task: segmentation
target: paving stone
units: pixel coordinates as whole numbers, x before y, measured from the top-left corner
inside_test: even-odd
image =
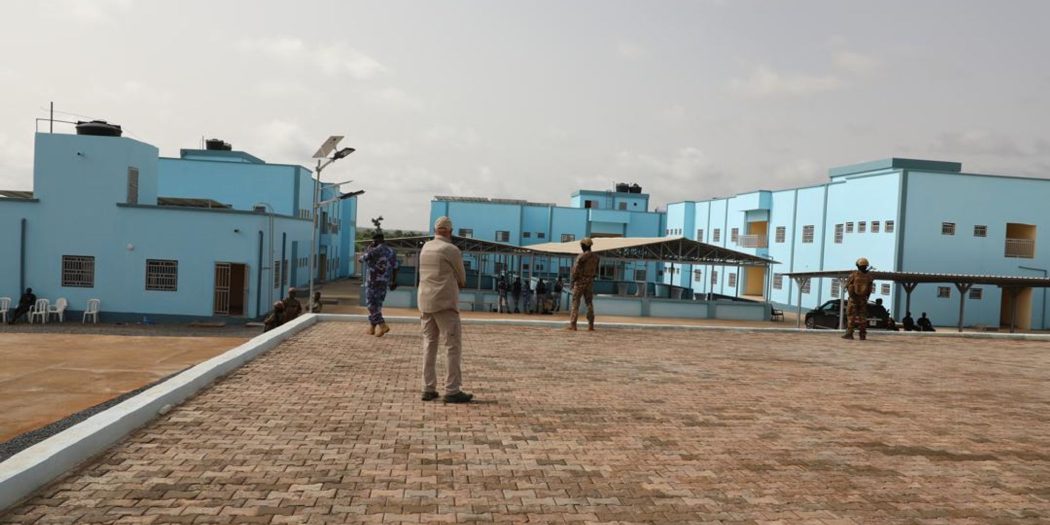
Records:
[[[465,326],[464,380],[478,402],[464,405],[420,401],[421,340],[415,326],[400,324],[382,339],[366,336],[359,325],[333,322],[314,326],[233,373],[0,518],[0,523],[429,523],[452,522],[609,523],[1034,523],[1050,521],[1050,353],[1043,342],[893,337],[847,342],[833,335],[631,330],[568,333],[531,327]]]

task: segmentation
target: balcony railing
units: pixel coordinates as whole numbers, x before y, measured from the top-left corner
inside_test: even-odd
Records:
[[[749,248],[764,248],[768,247],[768,239],[766,235],[755,235],[740,235],[737,244],[742,247]]]
[[[1005,257],[1022,258],[1034,258],[1035,246],[1035,241],[1032,239],[1015,239],[1007,238],[1005,242]]]

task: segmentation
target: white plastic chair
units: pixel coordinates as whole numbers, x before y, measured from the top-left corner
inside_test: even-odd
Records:
[[[89,299],[87,303],[87,307],[83,314],[82,323],[85,323],[88,317],[92,317],[93,322],[97,324],[100,310],[100,299]]]
[[[51,316],[57,316],[60,322],[64,322],[64,313],[68,305],[68,300],[63,297],[59,297],[56,301],[54,306],[48,308],[48,320],[50,320]]]
[[[49,306],[49,300],[41,298],[36,301],[29,313],[29,322],[33,323],[35,318],[39,317],[42,323],[46,324],[50,307]]]
[[[8,319],[11,301],[11,297],[0,297],[0,322],[7,323]]]

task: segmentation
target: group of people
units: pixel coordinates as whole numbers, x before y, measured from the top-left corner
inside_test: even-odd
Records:
[[[288,289],[288,294],[285,298],[274,303],[271,311],[264,319],[264,332],[274,329],[298,317],[303,311],[303,307],[301,303],[297,298],[297,289],[293,287]],[[310,305],[310,311],[318,314],[321,310],[321,291],[316,291]]]
[[[516,276],[511,284],[506,274],[502,274],[497,278],[496,287],[499,301],[497,309],[499,313],[529,313],[550,314],[561,310],[561,297],[565,284],[560,275],[552,284],[541,278],[537,281],[534,292],[530,284],[531,280],[527,278],[523,280]]]
[[[922,312],[921,316],[918,320],[914,320],[910,311],[908,311],[902,321],[901,325],[905,331],[923,331],[934,332],[935,330],[926,312]]]

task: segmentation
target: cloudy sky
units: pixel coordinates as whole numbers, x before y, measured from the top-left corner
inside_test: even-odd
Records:
[[[610,189],[616,181],[640,183],[656,204],[822,182],[829,167],[895,156],[961,161],[967,171],[1050,178],[1050,30],[1050,1],[890,1],[582,0],[578,1],[390,0],[370,2],[42,0],[5,3],[0,50],[0,189],[31,189],[33,119],[45,116],[49,100],[61,111],[121,123],[129,136],[157,145],[164,156],[177,156],[179,148],[198,147],[202,136],[222,138],[268,161],[303,164],[328,134],[343,134],[358,152],[325,171],[324,180],[356,179],[347,189],[365,188],[358,222],[382,213],[389,227],[425,228],[432,195],[487,196],[566,204],[573,189]]]

